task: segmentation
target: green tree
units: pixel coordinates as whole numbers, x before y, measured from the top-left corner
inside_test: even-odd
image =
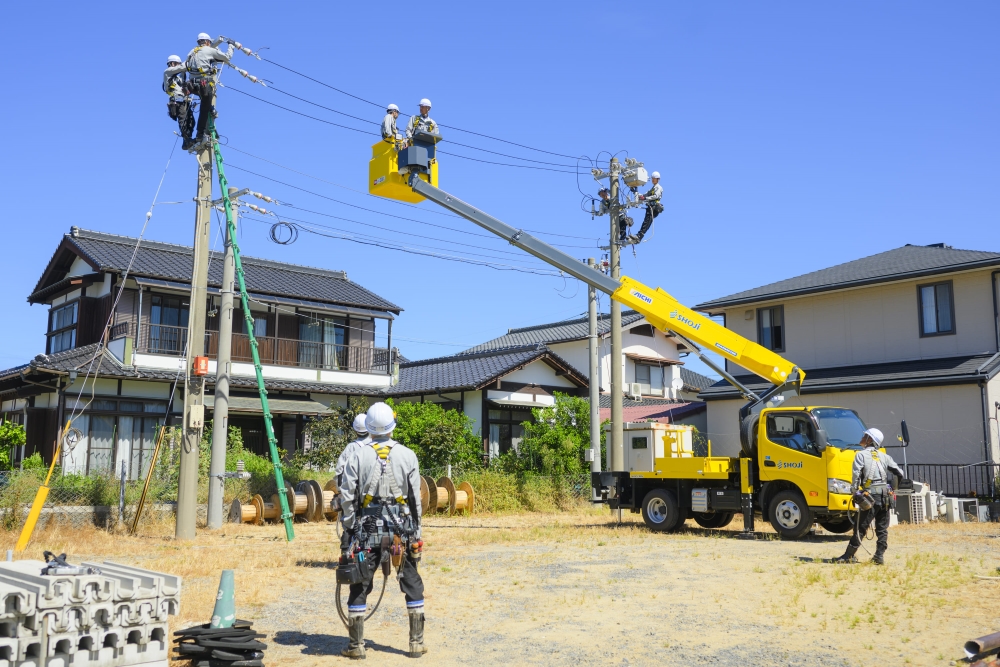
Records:
[[[516,453],[500,464],[507,468],[518,468],[523,471],[534,471],[549,475],[575,474],[584,470],[584,451],[590,447],[590,403],[582,398],[555,393],[555,404],[541,408],[533,408],[532,412],[535,422],[523,422],[524,436]]]
[[[293,468],[308,468],[318,470],[328,470],[332,468],[348,443],[355,439],[356,435],[352,428],[354,419],[359,414],[366,412],[369,406],[367,399],[350,397],[347,408],[331,408],[331,413],[311,421],[307,427],[311,443],[309,451],[296,453],[289,465]]]
[[[440,405],[433,403],[398,402],[388,399],[387,404],[391,405],[396,413],[397,426],[392,437],[415,452],[422,468],[436,468],[453,465],[471,468],[481,466],[482,440],[472,431],[472,422],[464,413],[457,410],[444,410]]]
[[[9,468],[12,458],[12,454],[16,448],[25,445],[26,441],[25,429],[22,425],[8,421],[0,424],[0,468]]]

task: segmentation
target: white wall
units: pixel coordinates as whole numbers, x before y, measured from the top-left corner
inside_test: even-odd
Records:
[[[473,432],[482,437],[482,393],[478,391],[465,392],[464,407],[464,411],[467,417],[471,420]]]
[[[578,386],[566,377],[557,376],[555,370],[542,360],[537,360],[524,367],[502,377],[502,381],[511,382],[521,382],[528,384],[548,385],[571,388]]]
[[[976,384],[928,387],[805,395],[789,404],[796,405],[845,407],[856,410],[867,426],[880,428],[885,435],[887,444],[895,444],[900,430],[900,421],[906,419],[910,432],[911,444],[907,451],[908,463],[948,463],[971,464],[983,461],[985,454],[983,439],[982,404],[980,389]],[[707,401],[708,417],[707,435],[712,441],[714,454],[734,457],[740,450],[738,412],[744,400],[713,401]],[[889,450],[894,457],[902,459],[901,450]]]
[[[726,326],[752,341],[757,341],[756,308],[783,304],[786,342],[783,356],[806,369],[907,360],[956,356],[996,351],[990,270],[983,270],[880,285],[736,307],[726,310]],[[955,306],[955,334],[920,338],[917,285],[952,280]],[[730,370],[745,374],[743,370],[730,364]],[[746,319],[747,311],[752,313],[753,319]]]
[[[1000,406],[996,405],[1000,402],[1000,374],[988,383],[987,392],[987,416],[989,420],[989,424],[991,441],[991,460],[994,462],[1000,462],[1000,420]]]
[[[85,261],[81,257],[76,257],[73,262],[68,272],[65,277],[77,276],[87,274],[94,273],[94,269]]]

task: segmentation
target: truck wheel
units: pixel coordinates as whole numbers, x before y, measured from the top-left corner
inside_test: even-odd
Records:
[[[837,534],[842,534],[850,532],[853,530],[853,525],[849,518],[836,521],[819,521],[820,526],[829,532]]]
[[[776,494],[769,505],[768,517],[773,527],[783,538],[798,539],[808,533],[813,523],[813,516],[801,493],[797,490],[785,490]]]
[[[741,424],[740,433],[741,449],[745,456],[753,458],[757,443],[757,432],[759,421],[759,416],[755,415],[750,415],[745,418]]]
[[[733,520],[734,513],[728,512],[720,512],[708,513],[692,512],[695,522],[700,526],[707,529],[717,529],[725,527]]]
[[[655,489],[647,494],[642,505],[642,515],[647,527],[655,531],[669,531],[674,529],[682,522],[678,506],[675,497],[670,491]]]

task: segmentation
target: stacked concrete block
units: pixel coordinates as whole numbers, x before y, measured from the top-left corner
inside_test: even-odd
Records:
[[[73,574],[41,575],[47,564],[41,561],[21,560],[0,563],[0,667],[168,667],[168,616],[178,614],[181,580],[176,576],[109,562],[81,564],[101,574]]]

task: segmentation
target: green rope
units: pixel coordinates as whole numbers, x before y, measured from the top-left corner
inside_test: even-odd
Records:
[[[236,231],[228,189],[228,183],[224,173],[223,162],[214,123],[210,118],[209,127],[212,137],[215,158],[224,204],[228,235],[233,251],[236,276],[239,286],[246,332],[249,340],[264,419],[265,426],[281,510],[281,517],[285,525],[286,541],[294,540],[293,515],[289,508],[281,461],[279,454],[267,397],[258,350],[258,345],[253,330],[253,320],[250,310],[241,257],[236,237]]]

